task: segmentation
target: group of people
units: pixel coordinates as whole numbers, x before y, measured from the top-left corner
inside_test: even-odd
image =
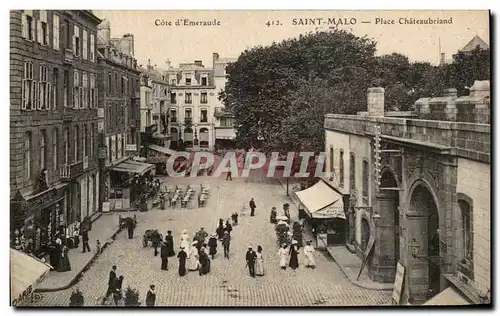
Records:
[[[49,258],[50,264],[56,272],[62,272],[71,271],[71,267],[68,254],[70,249],[66,246],[68,245],[63,244],[61,238],[57,238],[53,244],[49,248]]]
[[[281,269],[286,270],[287,266],[287,261],[289,267],[295,271],[299,266],[298,255],[299,251],[298,242],[294,239],[291,244],[289,249],[286,243],[282,244],[282,246],[278,252],[278,256],[280,257],[280,265]],[[312,245],[312,241],[307,241],[303,251],[306,259],[306,267],[309,268],[315,269],[316,263],[314,256],[315,249]]]
[[[122,274],[121,276],[117,277],[117,266],[113,265],[111,270],[109,274],[108,284],[108,288],[104,299],[105,301],[109,300],[109,298],[111,295],[113,300],[112,302],[116,305],[118,305],[119,299],[120,301],[123,297],[122,288],[124,278]]]

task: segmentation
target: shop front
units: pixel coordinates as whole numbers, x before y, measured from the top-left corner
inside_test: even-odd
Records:
[[[317,242],[318,247],[323,248],[332,245],[344,245],[346,241],[347,227],[344,206],[343,196],[335,191],[321,180],[314,185],[306,189],[295,193],[300,202],[299,209],[299,214],[304,215],[311,226],[313,231],[317,238]]]
[[[156,165],[156,174],[160,174],[165,175],[167,174],[167,167],[166,169],[168,159],[172,156],[176,154],[176,151],[166,147],[150,144],[149,147],[149,152],[147,162]]]
[[[30,253],[40,258],[48,255],[49,247],[55,239],[65,233],[66,219],[64,210],[66,206],[65,195],[65,184],[48,189],[35,195],[30,196],[25,199],[19,191],[11,202],[11,245],[14,249]]]

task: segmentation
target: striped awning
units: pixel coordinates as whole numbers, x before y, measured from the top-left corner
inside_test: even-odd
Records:
[[[346,219],[344,211],[343,199],[342,196],[332,189],[320,179],[316,184],[309,188],[295,193],[301,203],[312,218],[337,218]]]
[[[136,161],[132,160],[128,160],[126,161],[121,163],[111,168],[111,170],[120,172],[133,173],[139,174],[142,175],[149,171],[154,169],[156,165]]]

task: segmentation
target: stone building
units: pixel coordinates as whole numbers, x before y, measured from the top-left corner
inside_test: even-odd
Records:
[[[220,92],[224,91],[227,80],[226,75],[226,69],[229,63],[236,61],[236,58],[221,58],[218,53],[213,53],[213,63],[215,83],[215,89],[216,97],[214,100],[214,109],[215,107],[214,115],[216,119],[214,123],[215,133],[215,145],[221,147],[230,147],[234,145],[233,141],[236,137],[236,134],[234,126],[233,116],[229,111],[225,110],[225,106],[218,97]]]
[[[491,287],[490,182],[491,157],[490,94],[489,81],[476,81],[468,96],[457,97],[456,89],[448,89],[443,97],[419,99],[416,103],[416,112],[384,112],[384,88],[368,88],[368,112],[351,115],[328,114],[325,118],[327,164],[333,176],[322,181],[347,198],[346,216],[349,235],[347,239],[348,248],[362,259],[368,257],[367,269],[373,281],[394,283],[398,261],[405,269],[401,303],[421,303],[443,291],[458,293],[472,303],[485,303]],[[367,249],[371,236],[375,242],[371,252]]]
[[[201,61],[195,61],[192,63],[181,63],[178,68],[169,68],[165,70],[165,77],[168,81],[170,87],[169,102],[169,123],[172,148],[184,147],[189,150],[211,150],[214,145],[215,136],[214,132],[215,120],[214,115],[217,96],[214,77],[214,70],[209,68],[205,68]]]
[[[98,47],[99,81],[99,119],[100,148],[105,150],[101,158],[101,184],[100,189],[101,203],[108,200],[112,192],[111,188],[113,168],[123,168],[123,164],[129,159],[138,153],[140,146],[140,123],[139,106],[140,72],[134,54],[133,48],[134,38],[132,34],[127,34],[120,38],[110,38],[110,22],[105,20],[99,26],[97,43]]]
[[[72,223],[94,214],[98,210],[96,200],[99,175],[97,165],[98,100],[96,40],[97,26],[101,21],[91,11],[85,10],[64,11],[60,10],[12,10],[10,14],[10,170],[11,219],[16,241],[24,240],[32,242],[28,248],[40,255],[47,251],[47,246],[58,233],[71,233]]]

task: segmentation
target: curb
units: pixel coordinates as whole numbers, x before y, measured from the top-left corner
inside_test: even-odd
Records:
[[[83,275],[91,266],[109,245],[115,240],[117,235],[123,231],[123,227],[119,227],[111,237],[110,236],[111,241],[106,241],[103,245],[100,253],[95,253],[94,255],[70,281],[69,283],[63,286],[55,288],[38,288],[33,291],[36,293],[41,293],[54,292],[68,289],[80,281],[80,280]],[[101,216],[97,217],[98,218]]]

